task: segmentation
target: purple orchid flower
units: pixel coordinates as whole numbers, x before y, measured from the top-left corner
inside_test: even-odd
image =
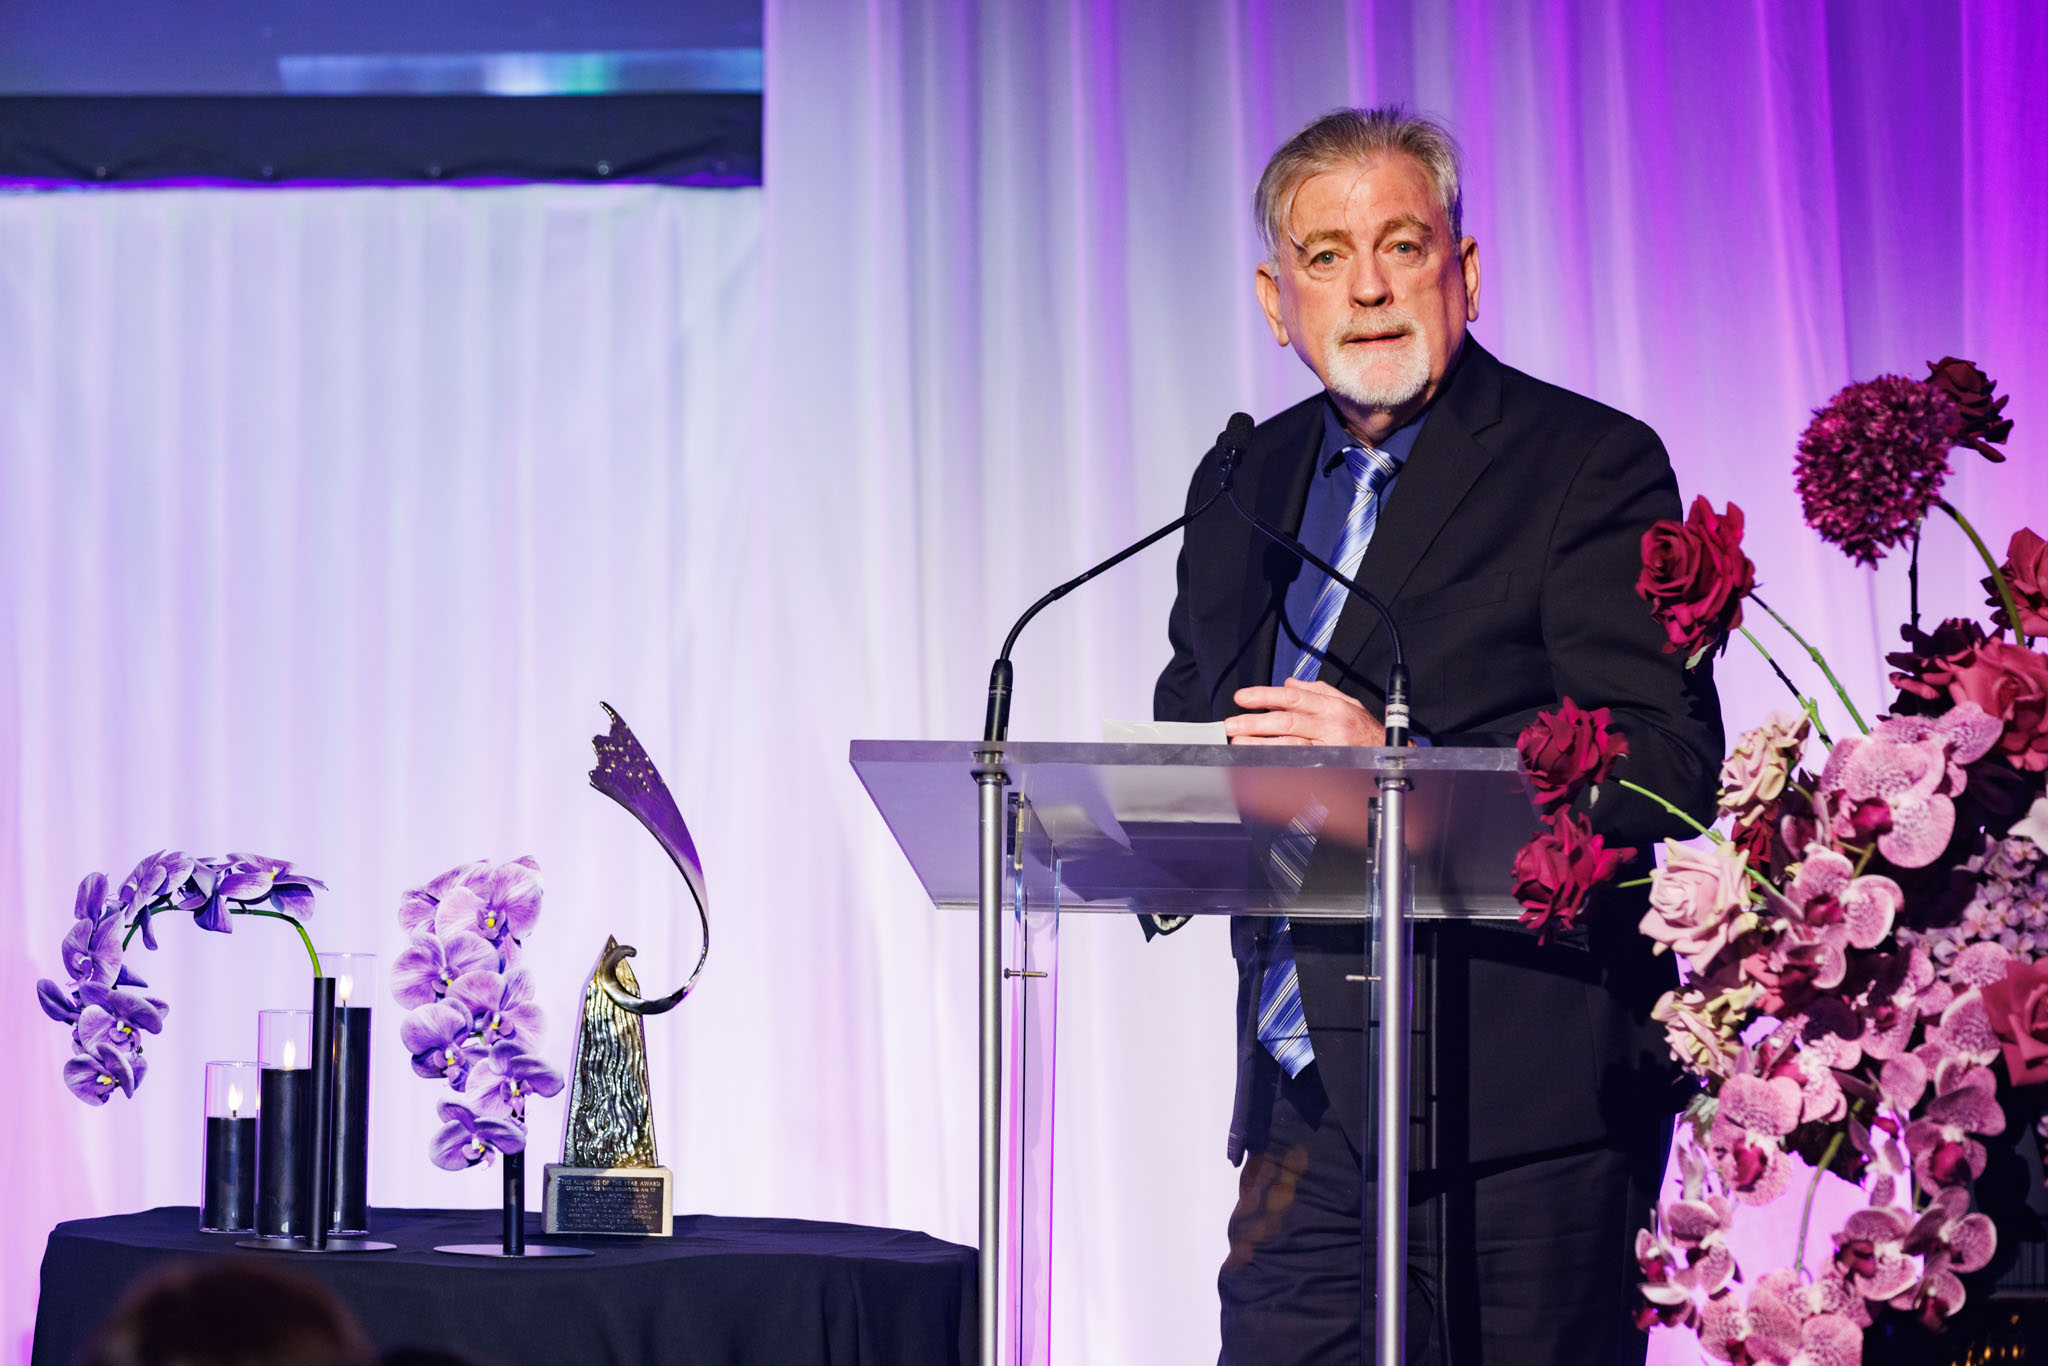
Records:
[[[530,974],[521,968],[502,976],[494,972],[472,972],[459,978],[449,987],[448,1000],[468,1011],[472,1026],[489,1046],[513,1038],[537,1042],[544,1025],[542,1013],[536,1003]]]
[[[224,932],[232,931],[229,901],[246,906],[267,901],[281,913],[301,918],[313,910],[312,888],[326,889],[324,883],[294,869],[288,861],[250,854],[232,854],[218,870],[208,897],[195,922],[202,928]]]
[[[95,872],[88,875],[79,883],[74,899],[74,918],[80,921],[97,924],[108,916],[107,880],[104,874]]]
[[[410,1012],[400,1024],[401,1041],[412,1056],[412,1066],[417,1075],[430,1079],[445,1079],[458,1091],[463,1090],[472,1067],[486,1055],[486,1048],[473,1037],[470,1018],[461,1007],[449,1002],[432,1002]]]
[[[416,933],[407,948],[393,961],[392,992],[397,1002],[412,1009],[442,999],[457,979],[472,972],[496,972],[501,959],[488,942],[473,934],[459,932],[444,939],[430,933]]]
[[[523,1151],[526,1142],[523,1126],[510,1120],[480,1114],[459,1101],[447,1100],[440,1103],[437,1112],[445,1124],[432,1141],[430,1151],[433,1164],[446,1170],[460,1170],[491,1159],[495,1152],[518,1153]]]
[[[111,982],[117,977],[122,957],[121,928],[117,916],[96,921],[83,918],[76,920],[64,939],[60,949],[63,966],[74,984]]]
[[[76,1024],[82,1008],[76,996],[49,979],[41,979],[35,984],[38,1003],[48,1016],[59,1023]]]
[[[104,1104],[116,1088],[131,1097],[147,1069],[143,1056],[106,1044],[101,1044],[89,1051],[78,1054],[65,1064],[64,1077],[67,1087],[81,1100],[94,1105]]]
[[[479,1113],[510,1118],[524,1123],[527,1095],[551,1097],[560,1093],[565,1083],[561,1074],[541,1058],[524,1050],[510,1039],[494,1044],[486,1062],[474,1073],[479,1086],[476,1103]]]
[[[80,988],[79,997],[82,1007],[77,1023],[76,1038],[80,1047],[90,1053],[103,1043],[131,1052],[140,1048],[140,1032],[161,1033],[168,1006],[165,1002],[128,991],[111,989],[89,982]]]

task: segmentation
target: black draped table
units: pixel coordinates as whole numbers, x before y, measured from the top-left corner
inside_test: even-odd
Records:
[[[798,1220],[678,1215],[671,1239],[545,1238],[590,1249],[595,1256],[513,1262],[436,1254],[434,1245],[498,1241],[500,1212],[382,1209],[372,1215],[372,1237],[398,1245],[394,1252],[316,1256],[237,1250],[234,1235],[199,1234],[195,1207],[162,1207],[139,1213],[60,1223],[51,1233],[43,1262],[32,1358],[34,1366],[67,1366],[135,1279],[164,1263],[196,1256],[257,1258],[317,1278],[348,1304],[380,1350],[402,1346],[450,1348],[488,1366],[669,1366],[858,1366],[964,1366],[974,1359],[976,1252],[920,1233]],[[537,1215],[529,1218],[528,1241],[541,1241]]]

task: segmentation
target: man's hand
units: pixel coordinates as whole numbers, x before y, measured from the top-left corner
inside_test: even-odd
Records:
[[[1361,703],[1327,683],[1289,678],[1283,687],[1259,686],[1238,689],[1232,700],[1247,712],[1224,720],[1225,732],[1231,743],[1248,744],[1356,746],[1384,746],[1385,730]]]

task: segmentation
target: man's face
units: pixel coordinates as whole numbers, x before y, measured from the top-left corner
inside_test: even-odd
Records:
[[[1463,342],[1467,323],[1478,317],[1479,263],[1474,239],[1454,240],[1428,173],[1414,158],[1397,153],[1308,178],[1295,189],[1277,264],[1261,263],[1256,280],[1260,301],[1277,342],[1291,346],[1334,396],[1348,427],[1365,440],[1379,440],[1413,416],[1434,396]]]

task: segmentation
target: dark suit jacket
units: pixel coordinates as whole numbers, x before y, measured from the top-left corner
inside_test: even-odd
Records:
[[[1414,730],[1440,744],[1512,745],[1522,726],[1567,695],[1583,707],[1609,706],[1630,747],[1617,772],[1702,815],[1712,809],[1722,738],[1718,702],[1705,664],[1688,674],[1636,593],[1641,536],[1653,521],[1682,516],[1675,478],[1656,434],[1628,416],[1504,366],[1468,336],[1380,518],[1358,577],[1385,600],[1401,627],[1412,677]],[[1481,1162],[1600,1141],[1646,1107],[1669,1103],[1670,1068],[1647,1010],[1673,977],[1637,930],[1641,891],[1602,894],[1581,931],[1544,947],[1518,927],[1461,929],[1442,992],[1444,1072],[1470,1083],[1439,1158]],[[1174,656],[1156,684],[1158,720],[1213,720],[1234,714],[1233,691],[1269,681],[1287,588],[1302,563],[1270,544],[1221,503],[1187,528],[1169,631]],[[1344,976],[1361,970],[1357,926],[1298,920],[1293,932],[1317,1068],[1341,1122],[1364,1149],[1360,990]],[[1238,495],[1272,523],[1297,528],[1323,426],[1321,395],[1259,425],[1238,470]],[[1322,676],[1380,713],[1390,652],[1376,615],[1355,598],[1338,620]],[[1251,1031],[1258,921],[1245,918],[1232,931],[1240,971],[1239,1106],[1233,1137],[1259,1141],[1255,1088],[1274,1071]],[[1607,785],[1588,812],[1597,831],[1646,855],[1658,837],[1691,833],[1657,806]],[[1190,509],[1217,486],[1214,451],[1198,467],[1189,495]]]

